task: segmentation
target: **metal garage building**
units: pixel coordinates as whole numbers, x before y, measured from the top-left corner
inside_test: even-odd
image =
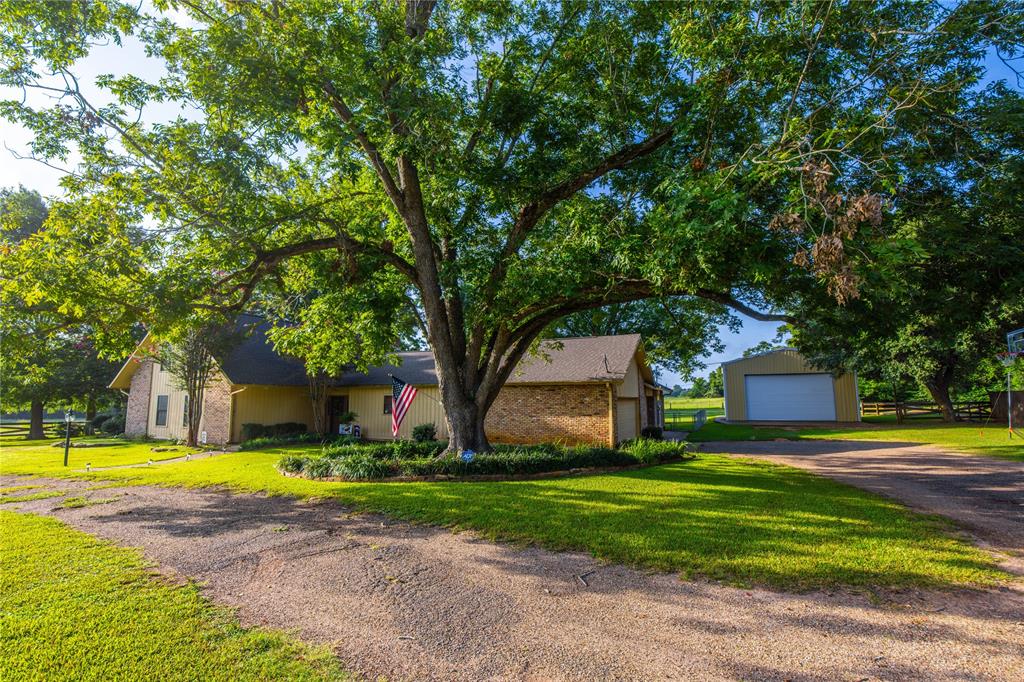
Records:
[[[830,373],[812,367],[803,356],[793,349],[782,349],[723,363],[725,417],[730,422],[743,421],[757,422],[768,421],[827,421],[850,422],[860,421],[859,399],[855,373],[848,373],[835,377]]]

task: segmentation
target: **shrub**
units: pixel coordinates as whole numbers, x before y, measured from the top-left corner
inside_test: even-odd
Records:
[[[243,423],[241,429],[241,439],[243,442],[259,438],[266,437],[266,428],[263,424],[253,423]]]
[[[454,476],[531,474],[585,468],[621,467],[639,464],[655,464],[676,459],[686,452],[685,443],[639,439],[619,445],[618,449],[585,446],[569,447],[552,444],[529,446],[496,445],[492,451],[476,455],[469,463],[456,456],[436,457],[447,447],[444,441],[361,443],[343,442],[325,446],[321,456],[292,456],[283,458],[278,465],[284,471],[301,470],[309,478],[321,478],[331,475],[348,479],[373,480],[397,475],[408,476],[448,475]]]
[[[385,442],[364,443],[356,440],[342,442],[324,447],[324,456],[333,459],[338,459],[361,454],[384,460],[397,459],[401,460],[418,458],[435,457],[441,453],[447,446],[447,441],[426,441],[418,442],[405,440]]]
[[[91,421],[91,426],[96,430],[101,430],[102,423],[110,418],[117,415],[113,412],[102,412],[95,415]]]
[[[307,458],[302,456],[294,455],[289,455],[282,458],[278,463],[278,468],[283,471],[289,473],[299,473],[303,471],[306,464]]]
[[[683,455],[686,451],[685,443],[670,441],[659,441],[641,438],[620,445],[620,450],[629,454],[640,464],[652,464],[667,461]]]
[[[350,480],[372,480],[386,478],[393,474],[392,465],[387,461],[364,454],[357,454],[344,458],[331,460],[331,475],[338,476]]]
[[[655,426],[646,426],[641,429],[641,438],[657,440],[663,440],[663,431],[661,427]]]
[[[437,430],[434,423],[426,423],[417,425],[413,428],[412,433],[413,440],[417,442],[433,441],[436,440],[436,434]]]
[[[311,432],[307,432],[288,436],[262,437],[255,438],[245,441],[239,445],[239,450],[252,450],[264,448],[307,443],[360,443],[359,439],[350,436],[334,435],[321,436]]]
[[[100,429],[104,434],[113,435],[124,433],[125,427],[125,415],[121,413],[109,415],[101,424]]]
[[[268,438],[294,436],[307,432],[307,427],[304,423],[290,422],[267,425],[256,423],[246,423],[242,425],[241,432],[241,441],[246,441],[258,438]]]
[[[322,457],[316,457],[314,458],[304,458],[304,465],[302,470],[305,475],[311,478],[324,478],[331,475],[332,465],[332,461]]]

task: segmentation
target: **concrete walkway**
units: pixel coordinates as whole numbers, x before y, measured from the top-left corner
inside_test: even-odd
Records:
[[[400,523],[380,515],[356,514],[334,502],[304,503],[292,499],[185,489],[138,487],[87,490],[93,481],[37,480],[52,490],[116,501],[77,509],[59,509],[56,498],[4,505],[5,509],[50,515],[91,534],[142,550],[166,574],[197,579],[215,602],[236,608],[243,623],[292,631],[310,642],[330,644],[347,667],[370,678],[433,680],[1003,680],[1019,682],[1024,666],[1024,595],[1015,590],[929,592],[913,590],[867,594],[838,590],[795,595],[757,589],[740,589],[599,563],[588,556],[499,544],[429,526]],[[26,479],[0,475],[0,485],[24,484]]]
[[[912,508],[950,518],[965,529],[981,543],[1004,551],[1020,559],[1024,557],[1024,463],[988,457],[949,453],[932,446],[909,443],[866,441],[801,440],[797,441],[744,441],[703,443],[698,451],[748,456],[802,468],[900,501]],[[1024,572],[1024,561],[1015,561],[1017,572]]]

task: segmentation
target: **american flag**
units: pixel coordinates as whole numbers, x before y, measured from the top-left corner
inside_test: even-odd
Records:
[[[392,427],[393,435],[397,436],[399,429],[408,410],[417,393],[417,388],[392,376]]]

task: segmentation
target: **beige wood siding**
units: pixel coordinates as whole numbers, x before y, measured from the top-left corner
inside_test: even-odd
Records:
[[[161,439],[183,440],[187,438],[187,428],[184,424],[184,416],[186,392],[174,387],[174,380],[171,373],[163,369],[159,363],[154,362],[152,366],[152,375],[147,432],[150,437]],[[157,400],[159,395],[168,395],[168,401],[167,424],[163,426],[156,426],[156,412]],[[207,430],[205,408],[204,413],[200,420],[199,434]],[[223,375],[217,372],[211,380],[211,385],[223,380]]]
[[[639,373],[635,355],[630,361],[627,371],[621,383],[618,388],[619,397],[637,397],[641,396],[640,387],[642,383]]]
[[[238,442],[241,437],[242,424],[257,423],[266,425],[293,422],[306,424],[308,430],[313,428],[312,404],[307,389],[303,387],[250,385],[250,386],[234,386],[232,426],[232,440]]]
[[[637,429],[637,425],[639,421],[639,401],[635,398],[622,398],[620,397],[617,402],[617,440],[620,442],[636,438],[638,434]]]
[[[726,417],[731,421],[746,421],[745,375],[792,374],[805,374],[818,373],[822,371],[811,366],[800,353],[790,350],[783,350],[740,360],[723,365],[724,375]],[[833,385],[837,422],[854,422],[860,420],[855,374],[847,373],[833,379]]]
[[[186,393],[174,387],[172,374],[165,369],[158,363],[153,363],[147,434],[152,437],[159,439],[184,439],[187,434],[186,429],[183,424],[184,406]],[[156,424],[156,412],[158,396],[168,395],[168,404],[166,425],[160,426]]]
[[[384,413],[384,397],[391,395],[391,386],[357,387],[331,390],[331,395],[347,395],[349,399],[349,409],[357,414],[356,422],[360,425],[363,437],[372,440],[394,440],[391,428],[391,415]],[[417,395],[405,417],[399,431],[398,439],[411,439],[413,429],[416,425],[432,422],[436,426],[438,439],[448,439],[448,434],[443,409],[439,402],[440,396],[437,386],[417,386]]]

